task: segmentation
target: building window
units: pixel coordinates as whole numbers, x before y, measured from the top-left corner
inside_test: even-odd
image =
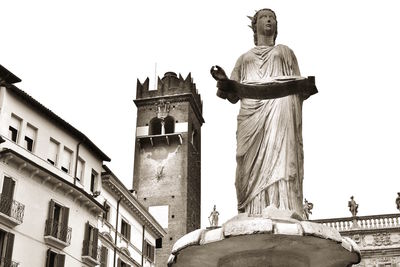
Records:
[[[101,249],[100,264],[101,262],[100,267],[107,267],[108,261],[108,251],[107,247],[103,246],[102,245]]]
[[[107,202],[106,200],[104,203],[104,206],[105,212],[103,212],[103,218],[105,221],[109,221],[110,219],[110,211],[111,207],[110,206]]]
[[[97,172],[92,169],[91,178],[90,186],[90,190],[93,194],[94,193],[97,191],[98,175]]]
[[[55,165],[57,164],[58,154],[59,147],[59,143],[53,139],[51,137],[49,144],[48,158],[47,160],[50,164]]]
[[[123,219],[121,219],[121,235],[129,241],[130,241],[131,230],[131,226]]]
[[[65,265],[65,255],[57,253],[54,251],[50,249],[48,249],[47,252],[46,263],[46,267],[64,267]]]
[[[69,208],[68,208],[57,203],[53,200],[50,200],[48,218],[46,221],[45,232],[45,236],[51,236],[69,244],[71,237],[71,229],[68,225],[69,213]]]
[[[15,186],[15,182],[12,178],[5,176],[4,177],[0,199],[0,212],[9,216],[11,216],[12,209],[13,203],[13,199]]]
[[[98,247],[98,233],[99,233],[98,229],[91,225],[87,221],[85,229],[85,237],[83,243],[83,256],[88,256],[92,258],[93,259],[98,260],[99,255],[98,252],[99,252]]]
[[[154,118],[150,121],[149,132],[150,135],[157,135],[174,133],[175,129],[175,121],[173,117],[172,116],[168,116],[163,119],[156,117]]]
[[[150,121],[149,132],[150,135],[160,135],[162,131],[161,128],[161,124],[162,120],[156,117]]]
[[[117,266],[118,267],[130,267],[130,265],[123,261],[119,258],[118,257]]]
[[[145,242],[144,247],[144,255],[149,261],[154,262],[154,246],[152,246],[149,242],[145,241],[143,242]]]
[[[76,179],[81,182],[83,181],[84,175],[85,163],[83,159],[79,158],[78,158],[76,174]]]
[[[3,266],[16,266],[14,262],[12,260],[13,247],[14,241],[14,234],[7,232],[4,231],[0,229],[0,254],[1,256],[0,263],[4,262],[4,265],[2,264],[0,265]]]
[[[9,137],[13,142],[17,143],[18,141],[18,134],[20,130],[21,126],[21,122],[22,120],[16,116],[12,114],[11,117],[9,128]]]
[[[34,145],[35,139],[36,141],[37,129],[29,124],[27,124],[24,141],[25,141],[24,146],[25,144],[25,147],[28,151],[33,152]]]
[[[73,152],[69,148],[65,147],[64,148],[62,156],[62,160],[61,169],[62,170],[67,173],[70,173],[71,167],[72,158]]]

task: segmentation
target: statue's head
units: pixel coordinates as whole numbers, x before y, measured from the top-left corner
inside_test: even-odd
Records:
[[[254,35],[254,41],[255,45],[258,45],[258,31],[264,30],[266,34],[270,33],[274,34],[274,41],[276,40],[277,34],[278,33],[277,28],[277,21],[275,12],[271,9],[265,8],[266,9],[261,9],[257,11],[253,17],[248,17],[252,19],[251,25]],[[273,19],[270,21],[271,25],[270,29],[263,29],[264,25],[256,24],[262,20],[267,20],[269,19],[265,17],[267,16],[272,16]]]

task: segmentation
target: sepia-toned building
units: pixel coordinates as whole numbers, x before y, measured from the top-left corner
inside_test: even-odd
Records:
[[[165,234],[164,230],[137,200],[134,196],[104,164],[111,159],[95,145],[89,138],[23,91],[14,85],[22,80],[0,65],[0,230],[0,266],[43,266],[47,267],[78,266],[155,266],[154,248]]]
[[[343,237],[348,237],[355,241],[361,250],[362,260],[358,265],[352,265],[359,267],[400,267],[400,213],[396,214],[389,214],[365,216],[360,216],[340,218],[335,218],[319,220],[312,220],[334,228],[339,231]]]
[[[158,219],[167,232],[162,244],[156,248],[157,266],[166,266],[173,244],[181,237],[187,233],[200,228],[201,172],[201,127],[204,122],[202,115],[202,101],[190,74],[185,78],[172,72],[168,72],[158,81],[156,90],[149,90],[149,78],[143,84],[138,81],[136,98],[134,102],[137,107],[136,139],[133,187],[137,190],[138,198],[154,217]]]

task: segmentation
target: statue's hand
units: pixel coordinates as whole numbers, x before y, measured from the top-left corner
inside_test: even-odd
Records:
[[[217,65],[211,67],[210,72],[212,76],[215,80],[220,81],[228,80],[228,78],[225,72],[222,68]]]
[[[236,94],[236,90],[235,81],[229,80],[229,79],[222,68],[218,66],[211,66],[213,67],[209,70],[212,76],[216,81],[217,79],[217,96],[223,99],[227,99],[229,102],[234,103],[238,102],[239,98]]]

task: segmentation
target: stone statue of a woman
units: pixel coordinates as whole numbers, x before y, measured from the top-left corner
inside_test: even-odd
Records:
[[[266,206],[272,206],[279,209],[290,210],[299,214],[303,213],[302,199],[303,169],[302,112],[302,104],[304,99],[317,92],[314,82],[313,77],[305,78],[301,77],[297,61],[295,55],[291,49],[283,45],[275,45],[275,40],[277,36],[277,22],[275,13],[269,9],[263,9],[256,12],[252,19],[255,47],[239,57],[231,75],[231,79],[227,78],[222,68],[216,66],[211,69],[212,76],[218,81],[217,85],[218,89],[217,95],[235,104],[240,99],[241,106],[237,121],[237,149],[236,187],[239,212],[247,212],[251,214],[259,214]]]

